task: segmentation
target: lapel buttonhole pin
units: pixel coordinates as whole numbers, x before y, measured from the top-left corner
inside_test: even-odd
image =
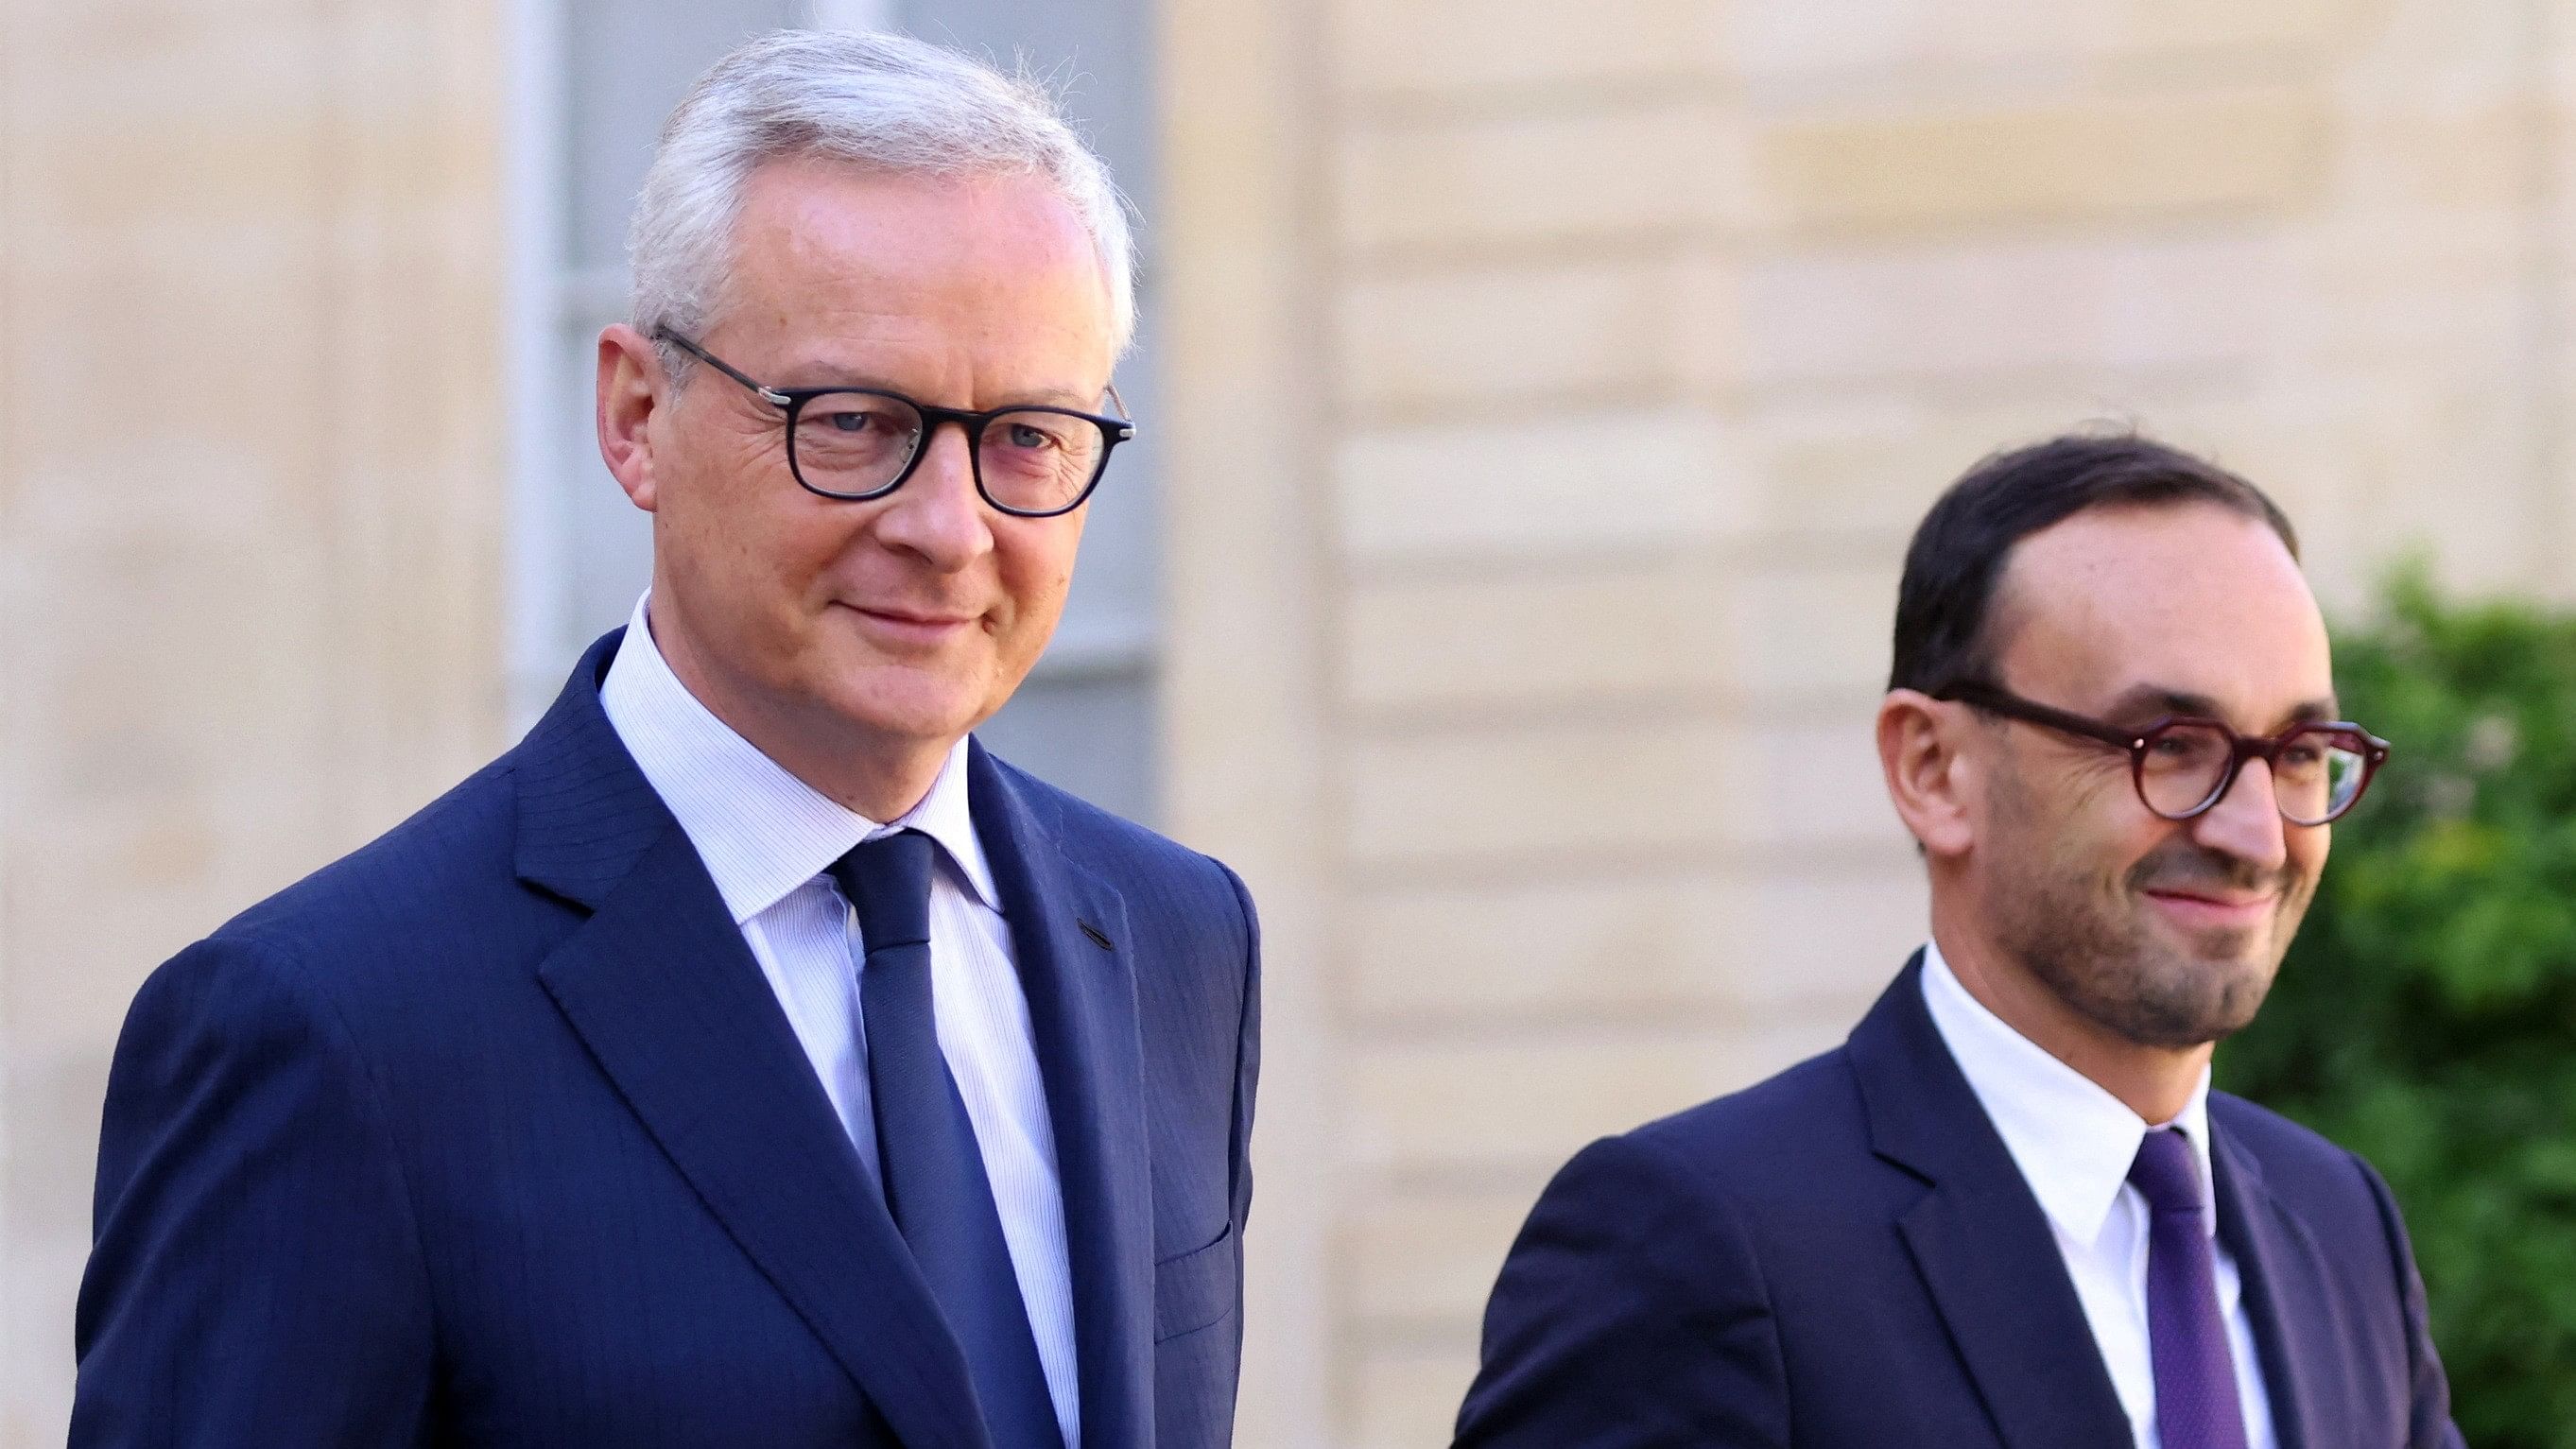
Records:
[[[1114,944],[1107,935],[1087,921],[1076,921],[1079,928],[1093,943],[1102,949],[1114,951]]]

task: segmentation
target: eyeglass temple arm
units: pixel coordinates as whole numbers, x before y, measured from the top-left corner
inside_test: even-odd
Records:
[[[1117,421],[1121,424],[1118,441],[1131,440],[1137,434],[1131,412],[1120,394],[1113,379],[1105,385],[1108,401],[1116,408]]]
[[[2123,750],[2134,749],[2143,737],[2136,731],[2121,729],[1970,681],[1956,684],[1935,692],[1934,698],[1962,703],[2110,745]]]
[[[655,328],[654,339],[668,341],[774,405],[786,408],[790,400],[787,396],[758,382],[710,353],[683,335],[665,325]]]

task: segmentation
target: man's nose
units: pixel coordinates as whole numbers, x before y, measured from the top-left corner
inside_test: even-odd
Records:
[[[992,548],[993,539],[974,477],[972,453],[964,425],[934,424],[912,475],[887,499],[872,531],[885,544],[914,554],[941,571],[958,571]]]
[[[2217,803],[2192,821],[2192,837],[2204,847],[2218,851],[2265,872],[2277,871],[2286,861],[2286,823],[2281,815],[2271,768],[2266,760],[2248,759]]]

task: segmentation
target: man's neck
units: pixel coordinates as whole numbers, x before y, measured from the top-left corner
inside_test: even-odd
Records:
[[[2146,1046],[2123,1038],[2076,1012],[2057,994],[1966,923],[1946,920],[1936,905],[1933,936],[1955,977],[1974,999],[2019,1034],[2112,1095],[2151,1126],[2161,1126],[2179,1116],[2191,1100],[2215,1051],[2209,1044],[2183,1049]]]
[[[921,803],[935,784],[955,743],[887,739],[852,730],[848,723],[817,706],[791,712],[764,703],[755,690],[729,688],[724,671],[706,666],[681,632],[657,625],[647,604],[647,622],[654,646],[683,688],[721,722],[811,789],[867,820],[883,824],[898,820]]]

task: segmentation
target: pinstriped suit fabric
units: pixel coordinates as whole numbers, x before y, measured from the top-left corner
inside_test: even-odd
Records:
[[[1065,1443],[1081,1443],[1071,1286],[1054,1143],[1016,962],[983,848],[972,823],[965,740],[959,740],[925,799],[895,822],[874,823],[815,791],[734,732],[688,692],[655,646],[646,625],[649,597],[639,601],[599,696],[611,725],[690,839],[786,1015],[863,1164],[879,1162],[860,997],[866,943],[841,895],[823,873],[860,840],[912,827],[938,841],[946,860],[930,887],[933,989],[940,1043],[972,1121]]]
[[[940,1332],[839,1111],[699,854],[610,727],[597,694],[619,638],[594,645],[555,707],[519,747],[386,836],[238,917],[155,972],[128,1013],[103,1113],[93,1251],[77,1311],[74,1445],[558,1446],[986,1449],[962,1402],[963,1362]],[[1225,868],[969,750],[970,806],[1018,964],[1061,1182],[1084,1449],[1218,1449],[1229,1440],[1240,1340],[1241,1242],[1251,1186],[1244,1159],[1257,1062],[1257,958],[1250,906]]]

